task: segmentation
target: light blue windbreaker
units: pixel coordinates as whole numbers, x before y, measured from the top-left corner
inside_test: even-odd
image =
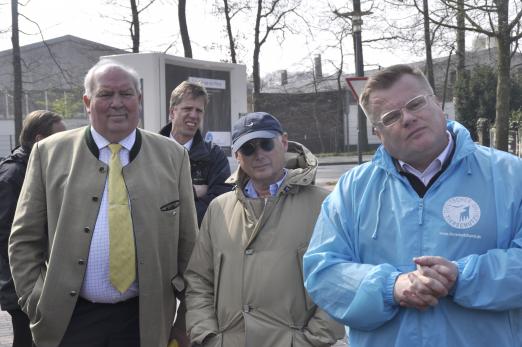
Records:
[[[334,190],[325,200],[304,260],[305,285],[313,300],[333,317],[349,326],[350,347],[411,346],[473,346],[522,347],[522,160],[509,154],[474,144],[467,130],[460,124],[450,121],[447,129],[456,135],[456,149],[450,164],[421,199],[406,179],[398,173],[389,154],[380,146],[372,162],[357,167],[342,176]],[[459,273],[457,282],[450,296],[439,300],[438,305],[423,312],[398,306],[393,300],[393,285],[398,274],[416,269],[411,258],[423,255],[438,255],[457,262]]]

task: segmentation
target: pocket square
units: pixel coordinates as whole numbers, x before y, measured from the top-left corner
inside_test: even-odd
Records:
[[[166,211],[170,211],[175,209],[180,205],[180,201],[179,200],[175,200],[173,201],[168,203],[160,207],[160,210],[166,212]]]

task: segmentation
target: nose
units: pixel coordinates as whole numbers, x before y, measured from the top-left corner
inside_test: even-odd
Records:
[[[416,115],[409,111],[405,108],[402,108],[401,111],[402,114],[401,121],[403,125],[403,126],[407,127],[411,122],[415,122],[417,119]]]
[[[111,104],[110,102],[111,107],[113,107],[117,108],[122,106],[123,104],[123,98],[117,93],[116,93],[112,96],[111,100]]]

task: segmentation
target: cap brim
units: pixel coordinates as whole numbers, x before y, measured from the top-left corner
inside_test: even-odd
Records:
[[[232,148],[233,152],[235,152],[244,144],[249,141],[253,139],[260,138],[274,138],[281,134],[280,133],[273,131],[269,131],[263,130],[261,131],[256,131],[249,133],[245,134],[237,139],[235,143],[233,144]]]

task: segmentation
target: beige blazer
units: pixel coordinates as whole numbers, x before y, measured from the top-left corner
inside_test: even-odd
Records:
[[[98,151],[88,127],[59,133],[35,144],[29,161],[27,173],[16,211],[9,243],[9,257],[14,281],[20,305],[30,318],[34,340],[39,347],[54,347],[58,345],[68,325],[82,285],[92,236],[108,171],[106,165],[98,159]],[[132,217],[135,237],[139,291],[140,328],[141,346],[167,346],[176,307],[175,291],[181,291],[184,286],[182,276],[192,250],[197,227],[188,155],[184,148],[164,137],[138,129],[135,144],[130,153],[130,162],[123,170],[132,208]]]

